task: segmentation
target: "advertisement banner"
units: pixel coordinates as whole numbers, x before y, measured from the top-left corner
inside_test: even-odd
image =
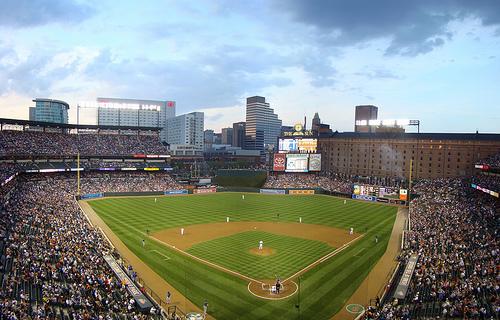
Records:
[[[260,189],[260,193],[263,194],[284,194],[286,193],[285,190],[273,189]]]
[[[479,190],[483,192],[491,195],[492,196],[499,198],[499,193],[488,189],[475,184],[471,184],[471,187],[475,189]]]
[[[214,187],[210,188],[203,188],[193,189],[193,193],[197,194],[212,193],[216,192],[216,188]]]
[[[393,297],[397,299],[404,299],[406,296],[407,291],[417,263],[418,259],[418,255],[414,254],[410,256],[410,257],[407,264],[399,283],[397,287]]]
[[[407,189],[400,189],[399,198],[401,200],[402,200],[406,201],[408,198],[407,193],[408,193]]]
[[[89,199],[102,198],[104,196],[103,193],[91,193],[93,194],[89,194],[81,195],[81,197],[79,197],[83,200],[84,199]]]
[[[157,167],[145,167],[144,170],[147,171],[158,171],[161,170]]]
[[[273,170],[276,171],[284,171],[285,169],[286,156],[287,155],[283,154],[276,153],[274,156],[273,166]]]
[[[182,190],[169,190],[164,192],[165,195],[175,195],[184,194],[188,194],[188,190],[184,189],[180,189]]]
[[[309,171],[321,171],[321,154],[310,154],[309,157]]]
[[[360,195],[361,191],[360,189],[360,185],[355,184],[353,187],[353,194],[356,195]]]
[[[294,195],[311,195],[315,194],[315,190],[289,190],[289,194]]]
[[[149,310],[153,306],[149,299],[142,293],[139,289],[131,280],[124,270],[120,268],[120,267],[114,258],[110,255],[105,255],[104,259],[115,274],[122,283],[124,283],[127,289],[132,296],[136,303],[139,308],[144,311]]]
[[[352,197],[352,199],[354,199],[368,201],[377,201],[377,197],[376,196],[366,195],[359,195],[353,194]]]

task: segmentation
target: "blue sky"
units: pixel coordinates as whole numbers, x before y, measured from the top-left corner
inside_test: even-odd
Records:
[[[110,97],[176,100],[178,114],[193,111],[205,111],[207,128],[219,129],[244,120],[246,96],[264,95],[285,124],[294,124],[318,112],[323,122],[331,124],[334,130],[349,131],[353,129],[355,104],[373,104],[379,106],[379,118],[408,118],[421,120],[421,130],[428,132],[500,132],[500,0],[421,0],[337,1],[331,0],[203,1],[145,1],[1,0],[0,5],[0,117],[27,118],[32,98],[43,97],[66,100],[71,106],[70,121],[76,122],[76,103],[94,100],[98,97]],[[82,111],[82,122],[95,123],[95,114],[90,108]]]

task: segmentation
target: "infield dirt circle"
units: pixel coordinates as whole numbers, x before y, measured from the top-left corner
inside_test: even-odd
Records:
[[[250,249],[249,252],[254,255],[259,256],[270,256],[275,254],[276,252],[276,250],[272,248],[266,247],[261,248],[263,249],[254,248]]]

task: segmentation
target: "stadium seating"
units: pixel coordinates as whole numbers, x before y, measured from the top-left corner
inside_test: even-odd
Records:
[[[106,319],[159,319],[159,314],[143,314],[137,310],[134,301],[103,260],[103,254],[112,250],[97,231],[88,224],[76,204],[73,197],[76,180],[66,174],[19,176],[17,187],[0,204],[0,319],[96,319],[100,316]],[[83,177],[84,187],[91,191],[95,191],[94,187],[114,191],[117,186],[121,186],[121,190],[137,190],[138,185],[153,189],[167,185],[172,188],[175,182],[164,174],[160,174],[154,178],[148,177],[148,172],[120,174],[113,178],[107,177],[105,183],[95,181],[95,177]],[[160,184],[159,180],[166,180],[166,184]],[[144,182],[151,179],[154,183]]]
[[[157,136],[140,135],[82,134],[78,135],[74,134],[69,134],[27,131],[11,131],[5,130],[0,132],[0,156],[44,156],[75,155],[79,152],[81,155],[102,156],[115,156],[139,154],[168,154],[167,148],[161,144]]]
[[[407,235],[402,256],[403,266],[410,254],[417,253],[419,258],[406,298],[402,301],[390,301],[393,291],[393,283],[387,292],[386,299],[380,309],[372,308],[364,316],[368,319],[434,319],[439,318],[498,319],[500,310],[498,270],[499,257],[498,216],[500,205],[498,199],[471,188],[468,179],[443,179],[431,181],[423,181],[414,187],[420,197],[412,201],[410,212],[411,216],[412,229]],[[398,272],[395,277],[395,282],[399,281],[402,273]],[[480,181],[485,178],[480,176],[473,179]]]

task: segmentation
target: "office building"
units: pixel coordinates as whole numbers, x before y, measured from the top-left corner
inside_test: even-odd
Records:
[[[266,101],[264,97],[258,96],[255,96],[247,98],[246,113],[246,124],[245,145],[245,149],[263,151],[270,147],[275,148],[277,143],[277,139],[281,132],[282,121],[278,117],[278,116]]]
[[[206,129],[208,130],[204,130],[204,150],[207,150],[211,148],[214,142],[214,130],[210,129]]]
[[[170,148],[172,155],[179,156],[196,156],[203,155],[204,143],[204,112],[193,112],[186,114],[180,115],[172,118],[168,118],[166,122],[166,142],[170,144]]]
[[[411,162],[412,180],[454,177],[472,175],[474,168],[474,164],[479,160],[498,153],[500,149],[500,134],[431,133],[407,133],[389,132],[365,133],[346,132],[342,133],[334,133],[327,137],[320,137],[318,144],[318,150],[322,155],[322,167],[324,171],[347,175],[404,178],[409,178]]]
[[[311,130],[315,136],[325,136],[325,135],[329,136],[332,132],[331,128],[330,130],[330,125],[322,123],[321,122],[320,118],[318,113],[316,112],[312,120],[312,123]]]
[[[63,101],[50,99],[38,98],[32,101],[35,102],[35,107],[29,107],[29,121],[38,121],[54,123],[68,124],[68,114],[69,104]]]
[[[233,140],[233,128],[222,128],[221,133],[221,144],[227,145],[231,145]]]
[[[97,125],[103,125],[126,126],[149,127],[156,127],[161,128],[160,137],[162,141],[166,141],[166,130],[167,119],[175,117],[175,110],[176,106],[175,101],[138,100],[134,99],[99,98],[97,98],[98,107],[97,114]]]
[[[246,123],[244,122],[236,122],[238,123],[233,123],[233,136],[232,145],[233,147],[237,147],[244,148],[245,137],[246,127]]]
[[[368,125],[370,120],[376,120],[378,115],[378,107],[371,105],[360,105],[355,107],[355,125],[354,132],[372,132],[374,129],[374,127]]]

